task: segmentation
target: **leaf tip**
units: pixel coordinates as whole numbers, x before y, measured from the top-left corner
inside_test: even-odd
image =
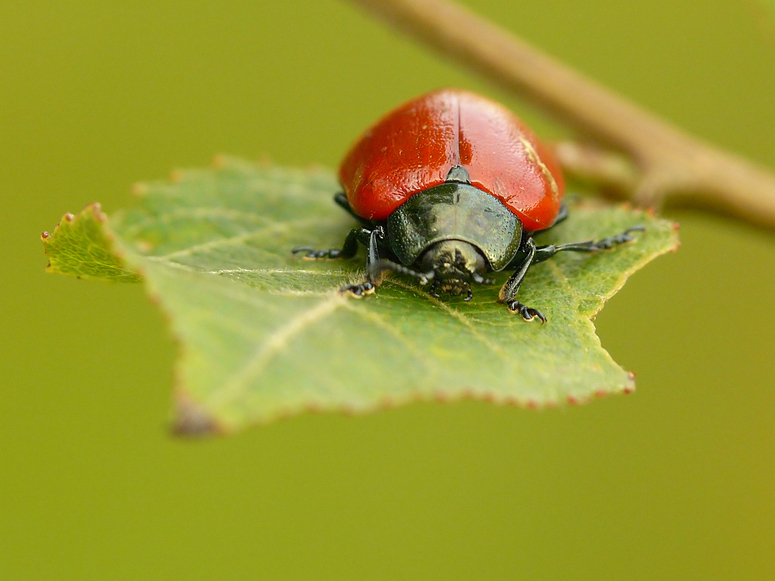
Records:
[[[451,401],[451,395],[442,390],[436,390],[433,395],[434,400],[439,403],[445,403]]]
[[[94,202],[86,206],[91,212],[96,221],[103,224],[107,222],[107,216],[102,210],[100,202]]]
[[[628,372],[627,377],[628,375],[628,384],[621,390],[625,394],[632,394],[635,390],[635,378],[636,374],[633,372]]]
[[[499,403],[494,393],[488,392],[485,393],[481,395],[481,400],[488,403],[495,404]]]
[[[681,246],[681,242],[679,236],[678,238],[678,233],[680,229],[680,224],[677,222],[672,222],[672,229],[675,237],[673,246],[670,248],[670,252],[674,253],[678,251]]]
[[[176,435],[190,437],[213,435],[221,434],[225,432],[222,426],[200,405],[192,400],[189,396],[179,390],[174,397],[174,418],[172,426],[172,432]]]
[[[379,407],[382,409],[392,409],[397,407],[401,404],[394,398],[389,396],[385,396],[380,399]]]

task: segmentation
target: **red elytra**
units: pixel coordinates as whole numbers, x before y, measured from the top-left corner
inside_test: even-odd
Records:
[[[521,120],[509,110],[485,97],[460,89],[440,89],[415,98],[389,113],[363,134],[346,155],[340,167],[339,176],[352,209],[360,216],[375,221],[383,220],[413,195],[444,182],[451,168],[460,165],[468,171],[472,185],[494,196],[520,218],[526,230],[532,232],[550,227],[557,217],[565,185],[559,165],[549,150]]]

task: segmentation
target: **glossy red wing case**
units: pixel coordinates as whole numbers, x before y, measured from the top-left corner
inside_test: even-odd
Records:
[[[374,220],[384,220],[412,195],[444,182],[450,169],[458,164],[466,168],[474,186],[496,197],[520,218],[526,230],[535,231],[550,227],[557,217],[564,189],[564,181],[558,164],[553,156],[524,123],[506,108],[482,96],[456,89],[443,89],[423,95],[402,105],[387,115],[362,135],[345,157],[340,167],[339,176],[351,206],[358,215]]]

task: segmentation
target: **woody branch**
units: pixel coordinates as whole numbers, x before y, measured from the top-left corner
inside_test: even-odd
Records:
[[[519,97],[526,98],[578,131],[581,136],[628,155],[630,163],[622,163],[621,154],[577,144],[563,144],[556,149],[561,162],[570,171],[587,175],[616,186],[622,195],[642,205],[659,205],[664,201],[712,208],[759,225],[775,229],[775,174],[764,167],[695,138],[537,49],[514,35],[450,0],[352,0],[357,4],[448,57],[461,61],[480,74]],[[459,34],[462,26],[467,34]]]

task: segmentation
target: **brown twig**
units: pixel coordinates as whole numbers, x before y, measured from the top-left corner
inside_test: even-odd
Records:
[[[683,204],[700,205],[722,210],[754,223],[775,229],[775,174],[741,157],[712,146],[681,131],[659,118],[540,51],[503,29],[450,0],[352,0],[414,37],[439,50],[446,56],[456,58],[516,95],[530,99],[556,117],[573,126],[585,136],[628,154],[634,162],[634,173],[626,180],[622,174],[611,177],[619,187],[627,189],[626,196],[643,205],[658,205],[664,200]],[[558,148],[561,160],[570,168],[583,161],[584,151]]]

